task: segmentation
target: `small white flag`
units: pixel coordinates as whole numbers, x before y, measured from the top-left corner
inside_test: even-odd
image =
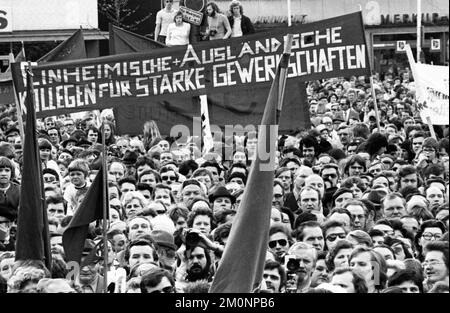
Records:
[[[201,120],[203,148],[203,154],[210,152],[210,150],[214,147],[214,143],[210,127],[209,116],[208,104],[206,95],[201,95],[200,97],[201,111]]]

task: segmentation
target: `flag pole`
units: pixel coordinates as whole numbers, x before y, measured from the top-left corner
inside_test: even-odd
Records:
[[[104,127],[105,126],[104,121],[100,121],[102,122],[101,132],[102,140],[102,155],[103,191],[103,225],[102,230],[103,228],[103,248],[104,270],[103,276],[104,282],[104,288],[103,293],[107,293],[108,287],[107,283],[108,281],[107,277],[108,273],[108,241],[107,237],[108,219],[108,203],[109,205],[107,172],[106,161],[106,141]]]
[[[371,86],[372,96],[374,103],[374,108],[376,117],[376,121],[378,130],[378,132],[381,132],[380,120],[378,108],[377,102],[376,95],[374,87],[373,79],[373,75],[371,75],[370,78],[370,82]]]
[[[286,81],[287,77],[286,72],[287,74],[287,69],[283,67],[280,70],[280,78],[279,85],[278,104],[276,116],[276,121],[279,126],[279,120],[282,108],[285,90]],[[290,54],[292,46],[293,35],[289,33],[285,38],[283,54]],[[288,27],[292,26],[291,0],[287,0],[287,15]]]
[[[19,130],[22,144],[23,144],[24,140],[24,129],[22,111],[17,95],[14,83],[14,79],[13,82],[13,88],[14,98],[17,114]],[[11,69],[11,64],[15,62],[15,58],[13,52],[12,46],[12,42],[11,41],[10,48],[9,59],[10,63],[10,67]]]
[[[421,26],[422,20],[421,16],[422,12],[421,5],[421,0],[417,0],[417,53],[416,51],[417,54],[416,59],[417,59],[417,63],[420,63],[421,57],[420,59],[421,53],[421,42],[422,36],[421,32],[422,24]]]
[[[36,144],[34,148],[35,154],[36,155],[35,159],[38,160],[37,166],[40,179],[37,180],[38,184],[38,188],[40,192],[43,222],[43,235],[42,233],[43,240],[44,258],[44,262],[48,270],[51,271],[52,267],[52,260],[50,246],[50,240],[48,224],[48,220],[44,188],[42,177],[42,164],[40,158],[39,146]],[[33,77],[32,66],[30,61],[28,61],[28,66],[26,71],[27,75],[27,84],[29,84],[27,93],[31,91],[31,95],[26,95],[34,98],[33,81]],[[32,114],[35,118],[35,112],[27,112],[27,114]],[[33,108],[35,111],[34,103],[33,99]]]
[[[276,121],[279,126],[279,120],[281,113],[284,98],[286,82],[287,78],[287,68],[282,67],[280,70],[280,79],[278,88],[279,88],[278,104],[276,116],[277,117]],[[290,55],[291,53],[292,46],[293,36],[292,34],[287,34],[285,38],[284,49],[283,54],[287,54]],[[290,0],[288,0],[288,3],[290,3]]]
[[[287,0],[288,21],[288,25],[289,27],[292,26],[291,8],[291,0]]]

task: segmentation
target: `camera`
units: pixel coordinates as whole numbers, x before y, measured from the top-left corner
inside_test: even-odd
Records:
[[[300,267],[300,262],[298,258],[294,255],[286,255],[285,258],[285,268],[287,269],[286,276],[286,293],[296,293],[297,291],[298,274],[296,273]]]
[[[194,231],[191,229],[187,229],[183,234],[182,239],[183,237],[183,242],[188,246],[195,246],[199,244],[201,240],[201,238],[198,233],[199,232]]]
[[[300,266],[300,263],[296,256],[290,255],[286,255],[285,258],[285,266],[288,272],[293,272],[293,273],[297,272]]]
[[[211,36],[215,36],[217,34],[217,30],[216,29],[212,29],[209,31],[209,35]]]

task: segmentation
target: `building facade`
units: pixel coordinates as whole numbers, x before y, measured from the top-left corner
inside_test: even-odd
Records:
[[[405,43],[410,44],[415,55],[417,43],[417,32],[416,28],[417,16],[417,2],[421,1],[422,13],[422,53],[426,63],[438,65],[448,65],[449,59],[449,4],[448,0],[291,0],[291,19],[293,24],[312,22],[358,11],[362,11],[372,68],[377,72],[384,71],[391,67],[404,67],[408,66],[406,54],[402,49]],[[288,12],[287,0],[240,0],[244,8],[244,14],[248,16],[259,30],[263,30],[278,26],[282,24],[286,25]],[[215,0],[223,11],[228,11],[229,0]]]

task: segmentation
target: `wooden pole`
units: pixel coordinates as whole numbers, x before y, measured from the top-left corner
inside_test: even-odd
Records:
[[[291,14],[292,16],[291,7],[291,0],[287,0],[288,21],[288,25],[289,27],[292,26],[292,19]]]
[[[282,68],[281,67],[280,72],[279,90],[278,97],[277,118],[277,123],[279,126],[279,120],[282,108],[285,90],[285,88],[287,77],[287,68]],[[285,38],[284,49],[283,54],[291,54],[293,35],[291,34],[287,34]]]
[[[108,181],[107,177],[106,156],[107,158],[106,149],[106,141],[103,120],[102,123],[101,131],[102,141],[102,155],[103,189],[103,247],[104,269],[104,288],[103,292],[107,294],[108,282],[107,276],[108,274],[108,241],[107,237],[108,221],[109,200],[108,193]]]
[[[420,63],[421,61],[421,42],[422,36],[421,29],[422,27],[421,22],[422,17],[421,16],[422,12],[421,5],[421,0],[417,0],[417,53],[416,60],[417,58],[417,63]]]
[[[381,132],[380,120],[378,108],[376,97],[375,89],[374,88],[373,77],[371,74],[370,79],[370,80],[372,95],[374,103],[375,114],[376,116],[376,120],[378,131],[379,132]]]

